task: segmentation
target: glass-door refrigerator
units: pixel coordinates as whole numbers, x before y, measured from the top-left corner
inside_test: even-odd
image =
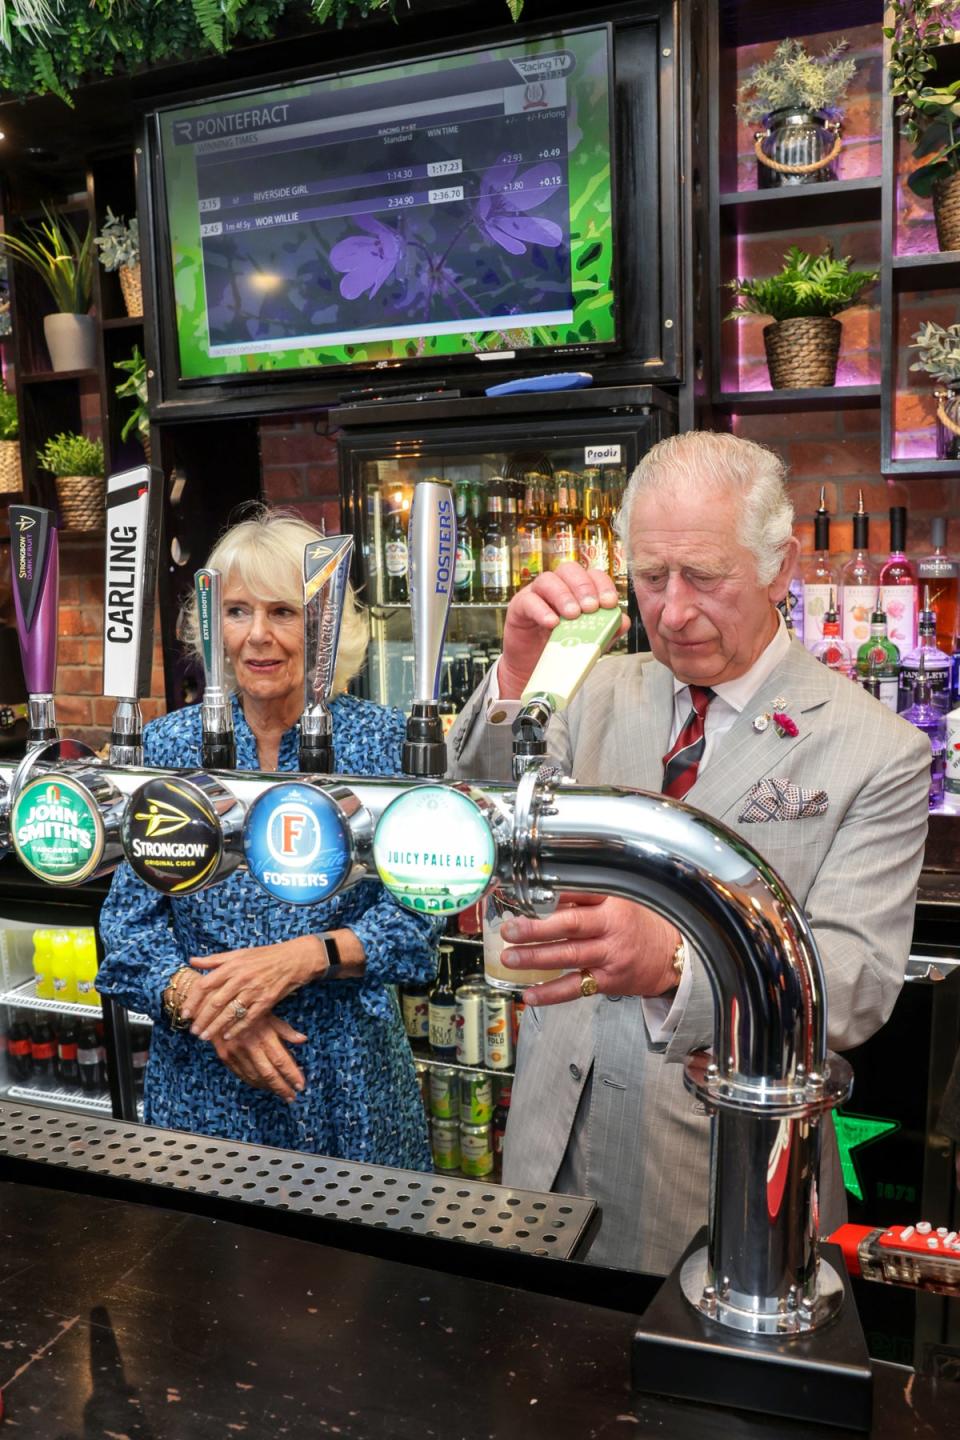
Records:
[[[625,562],[613,522],[628,477],[643,453],[675,427],[672,400],[652,387],[643,387],[640,398],[617,411],[585,408],[581,394],[575,412],[542,410],[530,396],[529,417],[493,417],[450,423],[391,426],[369,423],[379,417],[375,406],[342,407],[330,417],[342,427],[339,441],[343,526],[356,536],[354,581],[372,619],[368,667],[357,688],[372,700],[410,710],[414,675],[410,605],[407,583],[407,521],[415,483],[438,478],[455,488],[459,535],[453,602],[442,673],[441,707],[449,724],[500,652],[505,611],[512,595],[539,572],[567,559],[609,570],[634,623],[623,643],[634,649],[647,648],[638,617],[632,609]],[[427,418],[437,411],[427,401],[418,406],[390,405],[383,417],[417,411]],[[492,403],[481,396],[472,408],[479,413]],[[445,402],[443,410],[471,408]]]

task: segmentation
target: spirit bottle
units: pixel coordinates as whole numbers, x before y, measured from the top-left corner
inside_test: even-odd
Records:
[[[901,651],[913,648],[917,642],[917,617],[919,595],[916,574],[905,553],[907,521],[907,511],[904,506],[890,507],[891,553],[880,572],[881,602],[887,617],[887,634]]]
[[[452,946],[442,943],[439,948],[439,963],[437,979],[428,991],[429,1048],[432,1056],[439,1059],[454,1061],[457,1053],[455,1016],[456,1010],[456,1000],[452,977]]]
[[[548,564],[550,570],[554,570],[567,561],[577,562],[577,518],[576,511],[577,499],[576,476],[570,471],[558,471],[555,476],[555,489],[554,508],[548,531]]]
[[[456,493],[457,541],[454,580],[454,599],[461,603],[476,601],[480,599],[480,539],[477,525],[471,510],[472,494],[467,486],[458,488]]]
[[[956,561],[950,558],[945,549],[947,522],[943,516],[932,520],[931,528],[933,552],[918,562],[917,573],[920,585],[929,584],[931,607],[936,617],[936,638],[940,650],[951,655],[955,648],[958,625],[958,574],[960,570]]]
[[[864,512],[862,490],[860,490],[858,512],[853,517],[854,552],[841,573],[841,631],[844,641],[855,650],[868,638],[870,621],[878,584],[878,573],[869,553],[869,515]]]
[[[831,589],[828,601],[828,608],[822,622],[822,638],[811,648],[811,655],[829,668],[851,677],[854,672],[854,662],[850,649],[840,635],[840,626],[835,604],[834,593]]]
[[[520,573],[521,569],[519,547],[518,520],[518,502],[514,482],[504,479],[505,503],[505,527],[509,541],[511,562],[510,581],[510,594],[514,593],[520,586]]]
[[[578,528],[578,558],[585,569],[597,569],[612,575],[612,538],[609,524],[604,515],[603,497],[599,473],[589,469],[585,474],[583,497],[583,517]]]
[[[621,467],[612,467],[605,477],[604,500],[604,514],[611,529],[613,553],[613,576],[619,599],[624,603],[629,599],[629,580],[625,548],[619,536],[618,515],[626,482],[625,470]]]
[[[385,528],[385,601],[389,604],[402,604],[408,600],[408,551],[407,536],[401,508],[397,506],[390,510]]]
[[[944,712],[935,704],[922,655],[913,685],[912,704],[902,712],[902,718],[909,721],[928,736],[931,748],[931,778],[929,796],[929,809],[938,808],[943,805],[946,761],[946,718]]]
[[[502,604],[509,600],[511,575],[511,555],[510,538],[504,522],[504,502],[500,494],[492,493],[488,496],[486,522],[484,527],[481,557],[481,574],[482,596],[485,603]]]
[[[524,477],[524,501],[523,512],[518,522],[517,533],[519,565],[519,582],[521,586],[529,583],[544,571],[544,545],[547,514],[546,479],[537,472],[528,472]]]
[[[887,617],[883,610],[880,592],[878,593],[875,608],[871,618],[870,638],[860,647],[857,658],[858,676],[876,681],[876,686],[870,685],[871,693],[896,714],[898,709],[900,655],[897,647],[888,637]]]
[[[923,586],[924,602],[918,621],[919,636],[918,645],[902,657],[898,708],[903,714],[912,702],[915,683],[922,665],[934,706],[945,716],[951,707],[951,659],[937,646],[936,617],[930,606],[930,585]]]
[[[835,591],[837,586],[836,570],[829,553],[830,539],[830,516],[826,509],[824,488],[821,486],[820,505],[815,517],[814,554],[804,562],[802,568],[803,590],[802,637],[805,645],[810,649],[822,638],[824,617],[829,609],[831,593]]]

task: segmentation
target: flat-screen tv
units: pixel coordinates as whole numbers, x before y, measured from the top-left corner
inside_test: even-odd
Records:
[[[175,303],[180,382],[186,384],[397,363],[437,362],[509,351],[523,355],[601,350],[617,343],[613,236],[611,31],[601,26],[557,31],[548,36],[305,80],[155,112],[154,122],[163,194],[160,263],[168,266]]]

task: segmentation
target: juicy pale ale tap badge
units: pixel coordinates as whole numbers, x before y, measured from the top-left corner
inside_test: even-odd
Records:
[[[222,850],[222,834],[218,816],[204,793],[188,781],[170,778],[153,778],[139,788],[130,799],[123,819],[123,842],[126,859],[136,874],[151,887],[171,895],[189,894],[202,887],[216,870]]]
[[[373,851],[376,868],[383,883],[400,905],[415,911],[442,915],[456,913],[477,902],[491,885],[495,862],[495,842],[488,822],[475,803],[462,792],[438,786],[422,786],[398,796],[383,812],[375,833]]]
[[[15,849],[20,860],[32,873],[52,884],[76,884],[89,877],[97,867],[103,851],[104,833],[98,809],[84,788],[65,777],[35,777],[26,784],[16,798],[11,817],[11,830]]]
[[[243,845],[250,873],[271,896],[293,904],[312,904],[329,898],[337,892],[349,874],[352,863],[352,843],[347,824],[337,803],[317,788],[297,782],[277,785],[261,794],[249,809],[244,828]]]

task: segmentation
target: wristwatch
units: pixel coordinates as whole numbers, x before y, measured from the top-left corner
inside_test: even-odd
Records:
[[[324,932],[321,937],[325,946],[328,963],[328,971],[340,967],[342,962],[337,941],[332,932]]]

